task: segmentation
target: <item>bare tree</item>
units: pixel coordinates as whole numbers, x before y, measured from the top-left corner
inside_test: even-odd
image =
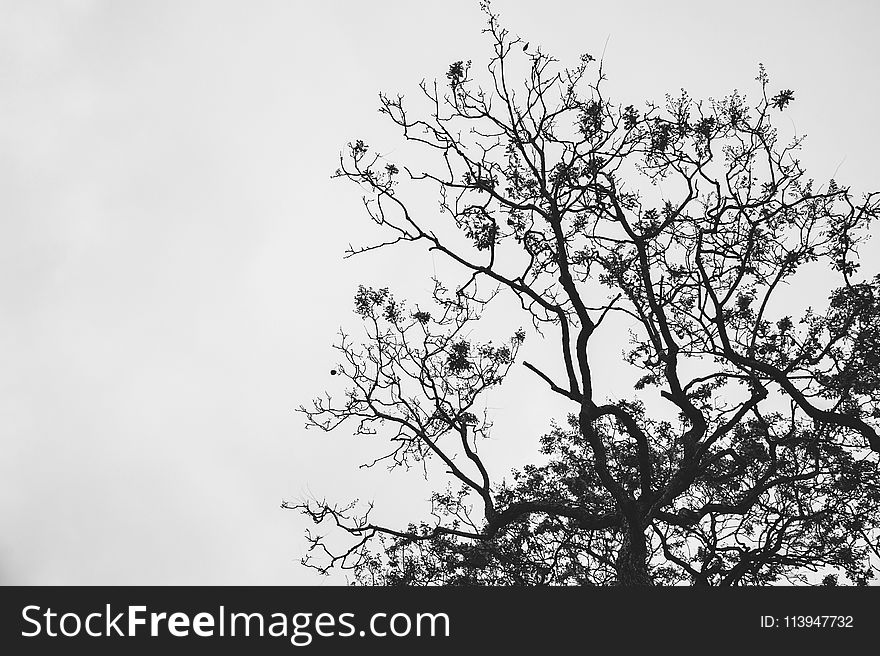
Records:
[[[349,250],[348,255],[414,242],[445,258],[462,273],[453,285],[436,280],[430,304],[409,309],[386,289],[359,288],[354,304],[369,336],[361,343],[342,333],[336,372],[350,383],[345,399],[320,398],[304,411],[308,425],[330,431],[344,424],[388,442],[379,461],[395,468],[439,460],[453,483],[434,492],[431,519],[396,528],[374,524],[368,509],[311,500],[283,504],[349,537],[340,550],[312,532],[307,563],[325,572],[334,567],[353,570],[357,581],[384,584],[668,584],[727,585],[806,581],[808,572],[827,572],[824,583],[836,583],[838,572],[863,585],[878,569],[880,368],[880,277],[860,277],[857,250],[880,207],[878,193],[858,197],[834,180],[820,186],[807,177],[797,157],[800,141],[782,144],[770,120],[794,99],[792,90],[773,92],[762,66],[756,81],[761,93],[753,105],[740,93],[699,103],[684,93],[660,105],[618,106],[603,95],[603,65],[585,54],[574,68],[562,69],[552,57],[507,32],[486,4],[487,34],[494,48],[483,87],[473,80],[470,61],[451,64],[444,84],[422,82],[425,114],[413,117],[403,97],[380,94],[381,112],[433,158],[433,170],[391,163],[360,141],[349,144],[336,175],[363,187],[366,211],[385,236],[379,244]],[[541,454],[507,481],[492,480],[478,446],[492,428],[480,395],[501,383],[515,362],[527,333],[514,322],[503,342],[474,341],[471,330],[491,302],[503,295],[516,299],[523,323],[540,338],[558,340],[558,362],[522,362],[536,380],[531,402],[555,393],[571,405],[570,415],[541,438]],[[621,346],[620,338],[599,329],[613,316],[631,327],[625,360],[638,370],[629,400],[599,400],[591,352]],[[781,299],[790,283],[817,266],[836,279],[829,297],[810,299],[823,306],[791,317]],[[440,215],[424,214],[402,192],[420,184],[439,191]]]

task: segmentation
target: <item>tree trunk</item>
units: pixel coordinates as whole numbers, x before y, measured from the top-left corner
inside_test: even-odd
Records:
[[[653,586],[653,581],[648,570],[647,545],[643,529],[626,527],[623,534],[624,539],[616,561],[617,579],[617,586]]]

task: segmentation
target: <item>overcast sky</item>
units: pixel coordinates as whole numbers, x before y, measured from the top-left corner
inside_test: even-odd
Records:
[[[358,283],[386,283],[400,277],[401,265],[384,256],[342,261],[344,248],[371,235],[355,189],[329,179],[345,141],[360,138],[393,149],[391,134],[376,111],[378,90],[413,92],[421,78],[443,77],[452,60],[486,61],[487,47],[477,0],[436,2],[4,1],[0,4],[0,555],[0,584],[294,584],[322,582],[301,565],[304,522],[278,504],[309,493],[344,500],[352,496],[395,500],[394,514],[416,507],[425,494],[402,477],[354,470],[370,448],[343,433],[330,437],[306,431],[294,408],[327,388],[333,334],[342,325],[352,326],[351,299]],[[880,189],[878,101],[880,3],[862,1],[600,2],[495,0],[494,6],[510,29],[571,64],[581,52],[604,53],[611,94],[619,101],[638,103],[686,87],[694,97],[721,96],[735,88],[754,95],[758,61],[764,63],[776,88],[794,88],[796,101],[782,117],[783,125],[808,136],[802,161],[818,180],[834,177],[858,190]],[[537,435],[550,416],[534,409],[521,422]]]

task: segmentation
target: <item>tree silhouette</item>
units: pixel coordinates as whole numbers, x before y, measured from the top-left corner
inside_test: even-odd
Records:
[[[308,425],[330,431],[344,424],[389,442],[379,461],[393,468],[439,461],[453,483],[433,493],[431,519],[400,528],[373,524],[369,508],[310,500],[283,504],[348,538],[339,549],[312,532],[306,563],[324,572],[337,567],[353,571],[356,582],[379,584],[759,585],[778,581],[806,582],[811,571],[865,585],[879,566],[880,277],[860,277],[857,248],[880,209],[878,193],[858,197],[833,180],[820,186],[807,177],[797,157],[800,141],[782,144],[770,119],[795,99],[791,89],[773,94],[762,66],[757,79],[761,98],[753,105],[736,92],[720,100],[694,101],[684,92],[661,105],[617,106],[604,96],[602,63],[585,54],[574,68],[562,70],[554,59],[509,33],[485,5],[493,51],[484,87],[472,80],[471,62],[453,62],[444,83],[420,84],[429,110],[416,118],[400,96],[380,95],[381,112],[434,159],[425,169],[391,163],[360,141],[349,144],[336,175],[362,186],[367,213],[385,234],[380,244],[348,250],[348,256],[411,242],[445,258],[463,274],[453,285],[436,280],[429,306],[410,309],[385,289],[359,288],[354,303],[368,334],[362,343],[341,332],[335,372],[349,384],[343,400],[322,397],[303,410]],[[558,362],[521,363],[534,374],[533,401],[555,393],[571,406],[567,419],[541,437],[541,454],[506,481],[493,480],[478,447],[492,427],[481,396],[504,381],[526,337],[517,320],[558,345]],[[595,370],[590,356],[598,349],[621,348],[619,337],[600,330],[613,316],[626,321],[631,334],[619,377],[636,370],[629,400],[596,399],[594,384],[609,372]],[[502,342],[477,341],[472,331],[491,302],[503,295],[516,299],[520,314]],[[811,303],[822,307],[790,315],[785,298],[787,285],[819,269],[837,281]],[[413,206],[401,191],[422,184],[439,191],[439,216]]]

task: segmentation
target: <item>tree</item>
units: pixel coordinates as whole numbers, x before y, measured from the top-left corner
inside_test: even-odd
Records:
[[[761,94],[754,106],[736,92],[720,100],[696,101],[683,92],[660,105],[618,106],[603,95],[603,65],[587,54],[571,70],[506,31],[486,3],[487,33],[494,50],[484,88],[473,81],[471,62],[454,62],[444,83],[421,83],[427,112],[415,118],[402,97],[380,94],[381,112],[401,130],[403,141],[421,146],[433,159],[433,168],[391,163],[360,140],[348,145],[335,176],[362,186],[367,213],[385,235],[377,245],[349,249],[347,256],[413,243],[446,258],[462,275],[451,284],[435,279],[430,305],[410,309],[387,290],[360,286],[354,304],[368,335],[361,344],[342,332],[334,371],[350,386],[341,402],[326,396],[303,408],[308,426],[330,431],[344,424],[389,442],[379,461],[393,468],[438,461],[454,483],[433,493],[431,519],[396,528],[374,524],[368,509],[310,499],[283,504],[339,531],[350,540],[337,550],[322,535],[312,534],[306,563],[326,573],[332,566],[351,570],[359,582],[385,584],[756,585],[778,581],[805,582],[810,572],[828,573],[822,582],[833,585],[841,572],[853,583],[866,584],[878,568],[880,528],[880,408],[880,278],[859,273],[858,248],[880,208],[877,192],[858,197],[834,180],[820,186],[807,176],[797,157],[801,140],[783,143],[770,119],[795,99],[792,90],[773,91],[762,66],[756,79]],[[521,363],[535,375],[534,399],[556,394],[571,406],[566,422],[551,424],[535,460],[501,481],[492,478],[478,447],[492,427],[481,396],[506,378],[528,333],[514,323],[503,342],[476,340],[473,332],[491,303],[512,297],[529,332],[558,343],[558,362]],[[597,399],[593,352],[622,345],[603,328],[614,319],[626,321],[631,334],[620,373],[637,372],[626,400]],[[835,279],[829,295],[810,299],[823,307],[792,315],[783,297],[787,286],[818,268]],[[413,205],[405,191],[426,184],[439,192],[439,218]]]

